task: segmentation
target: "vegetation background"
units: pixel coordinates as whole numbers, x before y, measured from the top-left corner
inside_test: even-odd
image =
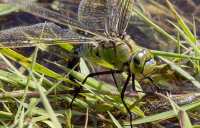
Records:
[[[53,47],[53,53],[58,53],[58,56],[53,55],[51,47],[45,51],[31,48],[0,49],[1,54],[0,77],[0,127],[22,128],[25,127],[44,128],[49,127],[53,128],[70,127],[119,127],[129,127],[128,115],[125,110],[121,102],[119,93],[113,85],[113,81],[107,76],[101,76],[96,79],[89,79],[85,87],[89,93],[81,93],[74,103],[73,110],[69,109],[69,105],[74,93],[69,91],[78,83],[70,80],[69,73],[78,81],[84,80],[84,72],[88,72],[88,68],[83,61],[81,67],[79,67],[82,73],[71,70],[75,66],[77,61],[70,57],[62,50],[58,47]],[[199,54],[200,18],[200,0],[171,0],[171,5],[164,0],[135,0],[135,11],[128,27],[127,33],[136,41],[138,45],[154,50],[165,51],[172,53],[174,52],[182,54],[187,53],[190,57],[177,56],[172,58],[166,56],[173,56],[170,54],[157,52],[157,54],[171,61],[164,61],[172,68],[163,68],[162,72],[156,74],[161,82],[168,86],[166,87],[173,90],[183,89],[186,90],[191,85],[198,87],[200,78]],[[136,99],[132,97],[134,94],[126,92],[127,101],[135,118],[133,122],[134,126],[141,128],[147,128],[151,127],[156,128],[171,128],[180,127],[185,128],[196,127],[200,127],[200,113],[199,108],[200,102],[198,99],[199,93],[190,92],[195,95],[196,102],[190,101],[191,95],[186,95],[186,103],[178,105],[178,103],[164,96],[158,97],[152,96],[145,98],[138,104],[131,107]],[[11,28],[23,25],[30,25],[38,23],[45,22],[45,20],[27,13],[20,11],[15,8],[6,5],[0,4],[0,30]],[[46,7],[59,12],[67,16],[77,18],[77,11],[80,0],[39,0],[38,2]],[[72,63],[76,63],[70,69],[63,67]],[[95,71],[106,70],[99,66],[96,66]],[[150,84],[145,81],[138,83],[143,86]],[[180,48],[180,43],[187,47],[185,50]],[[7,0],[0,0],[2,4]]]

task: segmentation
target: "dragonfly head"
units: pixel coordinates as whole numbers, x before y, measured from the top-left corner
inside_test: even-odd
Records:
[[[154,69],[155,69],[157,64],[155,59],[154,58],[154,57],[150,51],[146,49],[141,49],[139,50],[138,51],[138,52],[132,54],[131,58],[130,59],[130,67],[131,71],[135,74],[143,74],[144,76],[149,74],[153,73]]]

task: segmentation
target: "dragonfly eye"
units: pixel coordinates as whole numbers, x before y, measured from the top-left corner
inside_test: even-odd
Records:
[[[156,63],[154,59],[153,58],[151,59],[146,61],[145,65],[154,65]]]
[[[136,65],[140,65],[140,58],[139,60],[138,56],[134,56],[132,59],[132,63]]]
[[[144,64],[143,60],[144,62],[144,58],[146,53],[144,50],[142,50],[140,51],[133,56],[132,58],[132,62],[135,66],[139,67],[143,65]]]
[[[147,57],[144,64],[143,73],[144,74],[149,74],[153,73],[156,68],[157,63],[155,59],[153,58],[148,58],[147,60]]]
[[[131,69],[134,73],[146,74],[147,73],[152,72],[152,69],[153,71],[156,64],[156,61],[154,59],[152,55],[148,50],[144,49],[141,50],[137,52],[137,53],[133,55],[131,61],[130,65]]]

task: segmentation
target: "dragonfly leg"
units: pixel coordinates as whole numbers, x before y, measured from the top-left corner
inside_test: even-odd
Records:
[[[135,74],[132,73],[131,75],[132,77],[132,89],[135,93],[136,92],[135,81]]]
[[[72,111],[72,107],[73,103],[77,97],[78,95],[82,90],[82,86],[81,85],[78,87],[76,87],[72,90],[74,90],[73,97],[71,101],[69,106]],[[69,61],[67,66],[71,69],[75,69],[73,70],[78,71],[79,70],[79,66],[74,67],[76,66],[74,65],[77,65],[79,62],[79,58],[74,58],[74,59]],[[69,79],[75,82],[76,82],[74,77],[70,75],[69,74]]]
[[[159,92],[163,94],[171,93],[170,92],[170,90],[166,89],[162,89],[156,84],[152,78],[148,76],[149,77],[144,77],[141,81],[141,82],[146,79],[148,79],[153,85],[153,87],[151,87],[151,91],[147,91],[146,93],[150,94],[154,94],[154,92]]]
[[[69,106],[72,111],[72,109],[73,103],[83,88],[84,87],[80,86],[78,87],[77,87],[74,89],[75,91],[72,99]]]
[[[83,85],[87,80],[89,77],[93,77],[96,76],[109,74],[118,73],[122,73],[122,71],[118,70],[112,70],[108,71],[105,71],[93,73],[88,74],[82,82]]]
[[[131,77],[131,73],[129,69],[128,74],[128,76],[124,85],[121,92],[121,99],[124,106],[129,115],[130,122],[131,128],[133,128],[132,123],[132,114],[125,101],[124,100],[125,92]],[[113,77],[116,87],[118,88],[118,86],[115,78],[114,73],[122,73],[122,71],[118,70],[109,70],[111,71],[107,71],[92,73],[86,76],[87,77],[83,80],[82,84],[84,84],[90,76],[91,77],[92,77],[100,75],[111,74]],[[135,87],[133,87],[134,89],[135,91]],[[136,77],[132,78],[135,79],[135,78]]]
[[[91,77],[102,75],[111,74],[118,73],[122,73],[122,71],[114,70],[109,70],[111,71],[107,71],[92,73],[88,74],[82,82],[81,84],[84,84],[87,80],[90,76]],[[84,87],[80,85],[80,86],[75,88],[76,91],[75,91],[74,95],[70,104],[70,109],[72,109],[72,107],[73,103],[79,94],[80,92],[83,88]],[[115,78],[114,80],[114,81],[117,87],[117,83]],[[112,77],[114,78],[116,77]]]
[[[118,86],[116,78],[114,73],[111,74],[115,85],[118,90],[119,88],[119,86]]]
[[[133,81],[133,90],[135,91],[134,81],[135,79],[134,75],[132,75],[131,76],[131,72],[129,69],[128,74],[128,76],[122,89],[121,94],[121,99],[124,106],[129,115],[130,119],[130,122],[131,128],[133,127],[132,124],[132,114],[125,101],[124,100],[125,92],[131,77],[132,76],[133,78],[132,77]],[[111,74],[113,77],[116,87],[118,87],[114,74],[115,73],[122,73],[122,71],[118,70],[112,70],[108,71],[99,72],[88,74],[82,82],[83,85],[87,80],[90,76],[91,77],[102,75]]]
[[[132,114],[126,103],[124,99],[125,93],[127,87],[131,77],[131,73],[129,69],[128,74],[128,76],[125,82],[121,92],[121,99],[124,106],[129,115],[129,117],[131,128],[133,128],[132,123]]]

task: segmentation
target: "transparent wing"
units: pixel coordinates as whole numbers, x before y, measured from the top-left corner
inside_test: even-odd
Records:
[[[92,38],[88,38],[81,36],[74,32],[68,29],[64,29],[57,25],[53,23],[41,23],[37,24],[29,26],[22,26],[0,31],[0,41],[1,47],[15,47],[13,48],[20,47],[28,47],[38,45],[39,42],[44,43],[47,45],[54,45],[58,43],[73,43],[77,44],[84,43],[90,43],[92,40]]]
[[[54,2],[52,8],[55,10],[59,11],[61,14],[66,15],[73,18],[77,19],[78,17],[78,6],[80,1],[78,0],[62,0]]]
[[[118,25],[120,17],[118,16],[120,16],[119,11],[121,11],[117,9],[119,9],[118,4],[119,4],[119,0],[110,0],[110,1],[108,0],[107,3],[107,7],[108,11],[107,9],[109,15],[108,19],[106,23],[106,29],[107,33],[113,33],[111,32],[118,33]]]
[[[131,0],[108,0],[107,5],[109,14],[108,27],[107,26],[108,30],[108,31],[113,32],[114,32],[120,35],[124,33],[125,32],[129,22],[131,16],[131,12],[133,7],[133,2],[135,1]]]
[[[133,6],[133,0],[88,0],[81,0],[79,7],[78,14],[79,21],[83,24],[89,28],[93,29],[93,30],[102,32],[102,31],[107,33],[107,35],[111,35],[113,32],[117,34],[118,35],[120,35],[124,33],[128,24],[131,15],[131,11]]]
[[[105,0],[81,0],[80,4],[79,5],[78,14],[78,18],[80,22],[89,28],[94,30],[95,31],[104,32],[105,30],[105,22],[108,15],[106,4],[107,1]]]
[[[87,32],[98,37],[103,39],[106,38],[99,33],[95,33],[93,32],[84,25],[79,22],[79,21],[65,15],[63,15],[59,13],[48,9],[43,7],[38,4],[34,3],[29,0],[24,1],[14,0],[8,0],[8,3],[13,4],[15,6],[20,7],[18,8],[24,11],[29,13],[43,18],[65,26],[69,26],[79,30]]]

